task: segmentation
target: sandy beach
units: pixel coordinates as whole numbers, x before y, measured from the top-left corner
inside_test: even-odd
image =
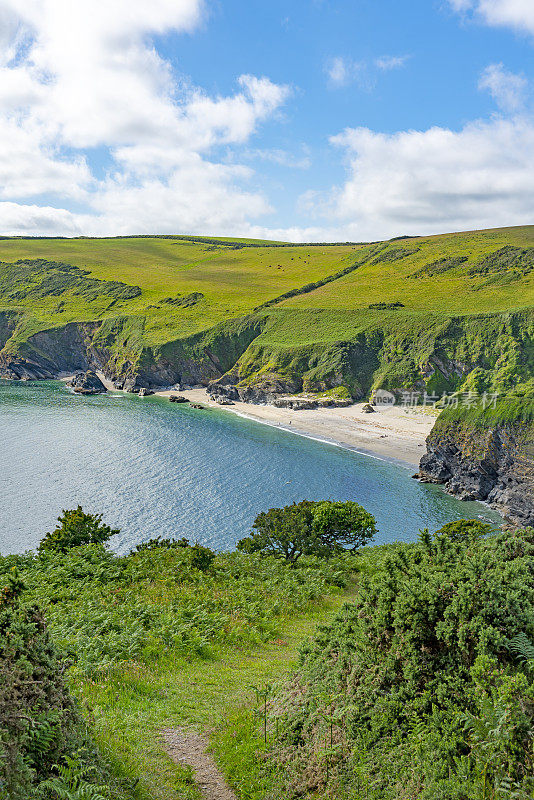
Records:
[[[298,434],[335,444],[386,460],[392,460],[410,468],[417,467],[425,448],[424,443],[435,421],[435,416],[421,411],[398,406],[378,407],[375,413],[364,413],[362,409],[364,404],[360,403],[344,408],[328,408],[309,410],[294,410],[275,407],[271,405],[259,405],[237,402],[232,405],[220,405],[210,399],[205,389],[197,388],[189,390],[156,392],[157,396],[168,397],[172,394],[180,394],[191,402],[220,409]]]

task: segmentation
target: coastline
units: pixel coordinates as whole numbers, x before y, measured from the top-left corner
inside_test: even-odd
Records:
[[[425,441],[435,422],[435,415],[397,406],[377,407],[376,413],[362,413],[363,402],[342,408],[325,408],[295,411],[270,405],[259,405],[235,401],[233,405],[221,405],[212,400],[203,387],[179,391],[173,390],[157,391],[154,395],[166,399],[172,394],[180,394],[192,403],[198,403],[205,407],[226,410],[239,416],[318,441],[358,452],[371,457],[395,463],[407,469],[418,468],[420,458],[425,453]]]

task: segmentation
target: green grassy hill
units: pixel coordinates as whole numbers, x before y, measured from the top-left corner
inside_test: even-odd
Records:
[[[138,237],[107,239],[71,239],[5,238],[0,240],[0,368],[6,376],[26,372],[39,378],[86,365],[98,366],[125,385],[167,385],[178,381],[207,383],[232,369],[231,379],[237,384],[264,387],[277,383],[292,391],[324,391],[342,385],[358,397],[381,385],[389,388],[422,387],[438,390],[458,388],[476,368],[484,372],[475,376],[479,388],[511,388],[532,376],[534,325],[534,226],[365,243],[290,245],[282,243],[202,237]]]

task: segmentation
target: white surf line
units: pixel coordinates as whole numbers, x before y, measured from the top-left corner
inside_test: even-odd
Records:
[[[324,437],[319,437],[301,430],[294,429],[282,423],[277,423],[258,418],[244,412],[215,404],[210,408],[218,408],[228,411],[236,416],[286,432],[291,434],[336,447],[387,463],[409,470],[417,469],[417,465],[392,457],[382,456],[363,449],[358,449],[357,446]]]

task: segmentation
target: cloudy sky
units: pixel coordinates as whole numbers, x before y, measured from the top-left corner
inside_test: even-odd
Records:
[[[122,235],[130,233],[184,233],[255,236],[300,241],[369,239],[534,222],[534,0],[219,0],[0,0],[0,233],[35,235]]]

